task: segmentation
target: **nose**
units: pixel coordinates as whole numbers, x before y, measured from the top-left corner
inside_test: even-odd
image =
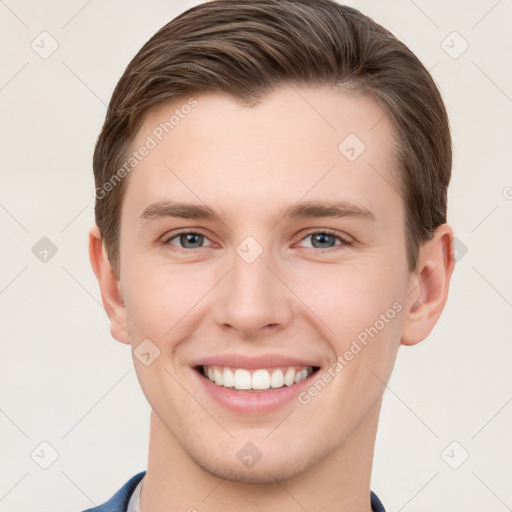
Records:
[[[279,276],[279,268],[270,259],[265,251],[254,261],[249,263],[237,254],[234,255],[232,269],[216,288],[214,312],[214,318],[220,329],[237,331],[238,337],[255,338],[269,332],[283,329],[290,324],[293,313],[293,295]]]

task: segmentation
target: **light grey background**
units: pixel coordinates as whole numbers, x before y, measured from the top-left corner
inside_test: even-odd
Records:
[[[169,20],[198,1],[58,1],[36,2],[0,0],[0,33],[2,64],[0,68],[1,152],[0,225],[1,229],[0,300],[0,511],[72,512],[104,502],[134,473],[146,469],[149,409],[133,371],[130,349],[112,339],[87,252],[87,231],[93,223],[94,185],[90,158],[116,81],[140,46]],[[454,147],[453,181],[449,193],[449,219],[459,241],[459,254],[446,310],[431,337],[416,347],[402,347],[385,397],[376,449],[372,486],[390,512],[500,512],[512,509],[512,446],[511,325],[512,291],[510,230],[512,218],[511,132],[512,86],[510,73],[512,1],[508,0],[453,1],[397,0],[382,2],[365,0],[348,2],[391,30],[419,56],[440,86],[451,118]],[[45,253],[36,244],[45,236],[56,246],[57,254]],[[52,49],[53,39],[59,46],[47,59],[39,56]],[[51,463],[54,449],[59,457],[46,469],[40,467]]]

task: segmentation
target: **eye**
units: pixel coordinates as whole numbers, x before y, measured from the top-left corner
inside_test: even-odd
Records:
[[[352,240],[348,236],[344,236],[338,233],[326,230],[311,232],[302,238],[301,242],[310,239],[311,241],[309,247],[320,252],[329,252],[336,251],[345,246],[349,246],[353,244]],[[182,231],[173,233],[165,237],[162,243],[165,245],[170,245],[183,252],[188,252],[214,245],[205,235],[199,232],[191,231]],[[204,245],[205,241],[211,242],[207,245]],[[337,239],[340,243],[336,244]]]
[[[344,246],[348,246],[352,245],[352,241],[347,237],[345,237],[338,233],[326,230],[311,232],[304,237],[303,237],[301,241],[311,239],[311,247],[322,252],[327,252],[336,251]],[[339,240],[341,243],[335,245],[335,240]]]
[[[174,233],[166,237],[163,241],[164,245],[168,245],[177,246],[178,249],[182,249],[191,250],[198,249],[202,247],[205,240],[209,240],[206,236],[198,232],[188,231],[181,231],[183,232]],[[172,242],[176,239],[179,245]]]

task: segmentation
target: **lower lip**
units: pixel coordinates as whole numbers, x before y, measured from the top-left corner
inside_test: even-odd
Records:
[[[217,385],[201,374],[197,369],[192,369],[202,384],[210,395],[219,403],[225,407],[238,413],[249,414],[259,414],[271,412],[277,409],[293,399],[302,391],[311,385],[312,380],[318,371],[311,373],[306,379],[290,386],[284,386],[281,388],[271,388],[265,391],[258,391],[236,390],[222,386]]]

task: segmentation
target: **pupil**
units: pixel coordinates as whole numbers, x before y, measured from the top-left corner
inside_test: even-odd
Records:
[[[313,236],[313,246],[316,247],[315,242],[317,241],[321,244],[325,244],[325,243],[329,244],[329,242],[332,242],[333,235],[328,234],[324,233],[320,233]]]
[[[181,235],[181,243],[186,247],[190,248],[186,245],[190,243],[193,245],[194,243],[194,239],[196,239],[195,241],[196,245],[199,241],[199,247],[202,240],[202,235],[196,234],[183,234],[185,235]],[[192,248],[196,248],[197,247],[192,247]]]

